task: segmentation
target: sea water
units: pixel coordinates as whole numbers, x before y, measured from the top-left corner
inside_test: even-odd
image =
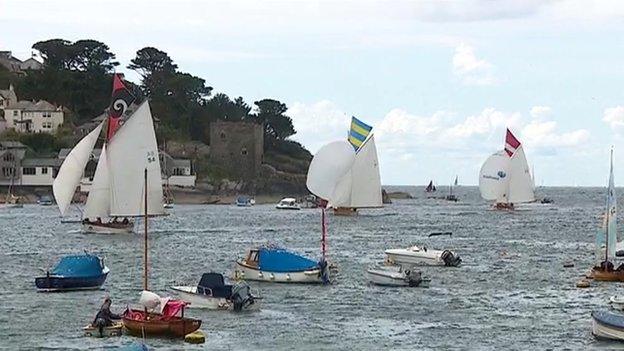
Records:
[[[327,349],[360,350],[399,349],[597,349],[624,348],[621,344],[597,341],[591,335],[591,309],[607,308],[608,296],[622,292],[617,283],[595,283],[591,289],[576,289],[575,282],[593,265],[594,239],[604,204],[604,188],[540,188],[537,194],[555,199],[554,205],[528,204],[513,212],[492,212],[474,187],[460,187],[455,190],[461,200],[457,203],[427,198],[422,188],[402,187],[392,189],[412,192],[417,199],[397,200],[381,209],[363,210],[356,217],[329,216],[328,256],[340,269],[333,285],[283,285],[251,282],[264,297],[262,311],[238,314],[227,312],[188,309],[186,315],[202,319],[207,339],[204,345],[185,344],[182,340],[148,339],[144,342],[157,350],[203,349],[220,350],[254,350]],[[143,235],[83,235],[76,224],[61,224],[56,207],[25,206],[21,209],[0,209],[0,348],[10,350],[24,349],[69,350],[113,349],[138,340],[129,336],[101,339],[84,337],[80,328],[91,322],[105,296],[113,298],[113,312],[122,312],[127,304],[137,303],[142,286]],[[320,210],[280,211],[270,204],[244,208],[225,205],[176,205],[170,216],[151,220],[149,238],[149,289],[165,296],[173,283],[196,284],[203,272],[215,271],[231,275],[235,259],[254,245],[274,243],[318,259],[320,252]],[[407,247],[414,244],[457,251],[464,261],[459,268],[422,267],[423,274],[431,278],[430,288],[388,288],[369,285],[364,272],[368,266],[384,260],[384,249]],[[80,253],[84,250],[101,254],[111,271],[102,290],[61,293],[37,293],[33,280],[64,254]],[[428,233],[448,231],[453,235],[428,238]],[[574,261],[574,268],[563,268],[563,262]],[[444,196],[447,189],[441,189],[434,196]]]

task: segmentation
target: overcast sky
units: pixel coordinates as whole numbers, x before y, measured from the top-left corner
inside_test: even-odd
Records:
[[[151,45],[169,53],[181,70],[203,77],[216,91],[242,97],[251,104],[261,98],[275,98],[286,103],[298,133],[293,137],[314,152],[326,142],[346,137],[351,114],[374,126],[384,184],[425,184],[430,178],[447,185],[457,173],[461,184],[476,184],[481,163],[492,153],[503,147],[505,127],[510,127],[524,145],[530,165],[534,165],[537,185],[605,185],[608,171],[608,149],[614,144],[616,181],[624,175],[624,133],[624,2],[571,0],[551,1],[344,1],[117,1],[61,1],[1,0],[0,13],[0,50],[12,50],[17,58],[29,58],[33,42],[52,38],[100,40],[108,44],[124,67],[140,48]],[[124,70],[131,81],[139,77]]]

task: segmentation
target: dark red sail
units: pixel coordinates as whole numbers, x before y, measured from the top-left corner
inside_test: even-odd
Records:
[[[121,75],[117,73],[113,75],[113,89],[111,97],[111,103],[109,107],[109,114],[107,132],[107,142],[111,139],[120,126],[121,121],[124,113],[136,98],[131,93],[127,88],[121,79]]]

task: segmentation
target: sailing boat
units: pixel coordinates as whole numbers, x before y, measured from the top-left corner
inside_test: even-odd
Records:
[[[596,236],[596,247],[597,265],[592,268],[592,274],[594,279],[598,281],[617,281],[624,282],[624,266],[620,266],[616,270],[613,263],[615,258],[617,238],[617,204],[613,172],[613,150],[611,150],[610,163],[610,171],[603,224],[601,229]],[[603,243],[605,245],[604,252],[602,248]]]
[[[456,175],[454,182],[450,185],[449,186],[449,194],[444,198],[448,201],[452,201],[455,202],[459,201],[456,195],[453,194],[453,187],[458,185],[458,179]]]
[[[20,201],[20,197],[13,194],[12,189],[13,191],[15,177],[16,167],[15,161],[14,160],[11,175],[11,179],[5,199],[5,207],[8,208],[21,208],[24,206],[23,205]]]
[[[358,208],[375,208],[382,207],[382,193],[378,158],[374,135],[371,131],[372,127],[352,116],[351,130],[348,140],[341,144],[351,146],[351,152],[345,155],[349,155],[349,168],[336,185],[331,198],[322,198],[329,201],[329,205],[334,208],[334,214],[341,215],[349,215],[356,214]],[[317,162],[319,169],[329,167],[337,160],[330,155],[326,155],[320,152],[316,154],[324,155]],[[315,172],[310,165],[309,171]],[[308,180],[311,174],[308,173]]]
[[[433,180],[431,180],[427,187],[425,189],[426,192],[435,192],[437,190],[433,182]]]
[[[134,222],[128,218],[133,214],[117,214],[120,193],[124,192],[133,193],[128,190],[130,177],[127,179],[128,167],[134,159],[128,159],[129,152],[125,149],[141,142],[133,139],[143,138],[149,129],[147,118],[141,116],[148,116],[151,124],[151,116],[149,112],[149,106],[145,103],[141,105],[133,115],[135,117],[132,125],[140,123],[140,128],[148,128],[131,134],[125,132],[120,135],[116,134],[123,113],[134,100],[117,74],[114,74],[112,101],[109,111],[109,117],[107,121],[106,141],[103,145],[96,169],[92,185],[86,203],[82,221],[83,231],[89,233],[129,233],[133,232]],[[60,167],[58,174],[53,183],[53,191],[62,216],[64,216],[70,204],[77,186],[103,127],[103,121],[72,149]],[[120,163],[126,167],[112,167]]]
[[[486,200],[491,200],[496,201],[495,209],[513,210],[516,203],[522,203],[535,201],[532,179],[522,145],[512,133],[507,128],[505,148],[491,155],[485,162],[480,170],[479,181],[479,186],[482,198]]]
[[[142,147],[134,149],[135,153],[132,157],[139,163],[132,164],[144,168],[143,186],[134,184],[142,193],[144,200],[142,204],[144,225],[144,264],[143,289],[139,303],[142,305],[143,309],[127,308],[122,317],[123,324],[128,333],[137,336],[158,336],[181,337],[194,332],[200,328],[202,321],[198,319],[184,317],[184,309],[189,304],[183,301],[166,298],[161,298],[148,290],[148,226],[149,216],[163,215],[162,192],[162,184],[160,178],[160,168],[157,155],[156,142],[153,125],[151,131],[151,137],[147,144],[153,144],[153,149]],[[156,201],[148,195],[156,193],[159,185],[161,195]],[[148,179],[155,180],[153,174],[157,167],[158,174],[157,184],[150,183]],[[155,204],[159,207],[149,207]]]

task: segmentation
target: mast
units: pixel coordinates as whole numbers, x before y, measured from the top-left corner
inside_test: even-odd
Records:
[[[322,214],[321,218],[322,230],[322,238],[321,242],[322,256],[323,260],[325,260],[326,254],[326,230],[327,232],[326,223],[326,216],[325,207],[322,207]]]
[[[147,200],[148,198],[147,191],[148,193],[147,182],[147,168],[145,168],[144,173],[144,216],[144,276],[143,289],[148,291],[148,254],[147,249],[148,251],[148,204]]]

